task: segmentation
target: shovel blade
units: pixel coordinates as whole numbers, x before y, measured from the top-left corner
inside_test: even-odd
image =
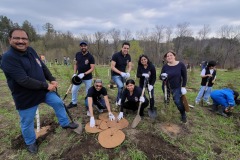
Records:
[[[141,116],[139,115],[137,115],[134,119],[131,126],[133,128],[135,128],[141,120]]]
[[[76,122],[76,120],[74,123],[78,124],[78,127],[75,129],[73,131],[78,134],[81,134],[83,129],[82,124],[80,122]]]
[[[151,108],[153,109],[149,108],[148,109],[148,114],[150,118],[155,119],[157,116],[157,111],[156,107]]]

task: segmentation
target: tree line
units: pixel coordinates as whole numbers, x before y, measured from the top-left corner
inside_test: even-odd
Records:
[[[54,25],[50,23],[46,23],[42,27],[45,32],[44,34],[38,34],[36,30],[30,22],[26,20],[20,25],[11,21],[8,17],[2,15],[0,18],[0,45],[2,53],[6,52],[8,45],[8,34],[11,29],[15,27],[20,27],[24,29],[28,32],[31,44],[39,54],[44,54],[48,61],[54,61],[55,58],[61,60],[65,56],[73,59],[76,53],[79,49],[79,42],[83,40],[87,41],[89,44],[89,50],[94,56],[97,64],[109,64],[112,54],[120,50],[123,41],[129,41],[131,44],[130,53],[132,57],[134,64],[137,64],[137,61],[140,54],[146,54],[157,67],[162,66],[163,56],[168,50],[174,50],[177,54],[177,59],[194,66],[198,65],[203,61],[214,60],[218,62],[218,66],[222,68],[236,68],[240,66],[240,47],[239,43],[240,37],[240,26],[233,26],[224,24],[212,32],[210,25],[203,25],[201,29],[195,35],[191,28],[190,23],[186,22],[180,23],[175,26],[166,26],[158,24],[153,28],[147,28],[139,31],[133,32],[129,29],[120,29],[114,28],[105,32],[101,31],[97,31],[93,34],[88,34],[80,33],[77,35],[73,35],[70,31],[66,32],[58,31],[54,29]]]

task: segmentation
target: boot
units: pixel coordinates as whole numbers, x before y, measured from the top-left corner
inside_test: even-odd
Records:
[[[212,108],[209,108],[209,111],[216,112],[218,111],[218,107],[216,105],[212,105]]]
[[[218,114],[226,118],[228,118],[228,115],[223,112],[223,110],[222,106],[218,106],[218,109],[217,114]]]

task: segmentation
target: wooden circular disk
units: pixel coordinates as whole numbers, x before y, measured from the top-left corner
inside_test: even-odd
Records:
[[[101,121],[100,125],[100,129],[105,130],[109,128],[107,124],[107,122],[103,121]]]
[[[107,129],[99,133],[98,140],[101,146],[105,148],[114,148],[120,145],[125,139],[125,134],[120,130],[116,128],[111,128]]]
[[[100,125],[102,121],[103,120],[95,120],[95,126],[94,127],[90,127],[90,122],[88,122],[85,126],[85,128],[86,132],[91,133],[97,133],[102,131],[101,127],[100,129]]]
[[[121,129],[128,127],[129,123],[129,122],[124,118],[120,120],[116,119],[114,121],[110,121],[110,119],[107,123],[108,127],[112,128],[116,128]]]
[[[108,112],[104,112],[106,113],[103,113],[99,115],[99,119],[107,122],[109,119],[109,117]],[[117,119],[118,113],[114,112],[111,113],[115,116],[115,119]]]

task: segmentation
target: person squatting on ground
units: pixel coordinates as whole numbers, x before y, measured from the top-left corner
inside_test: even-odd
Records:
[[[181,116],[181,121],[184,123],[188,122],[187,121],[187,119],[184,106],[182,100],[181,101],[181,96],[187,93],[186,89],[187,77],[187,72],[186,67],[182,62],[178,61],[176,61],[176,53],[175,53],[172,51],[168,51],[164,56],[167,62],[162,68],[160,76],[161,81],[162,80],[166,80],[167,82],[167,88],[171,88],[166,91],[169,92],[171,92],[175,104],[180,112]],[[168,93],[169,96],[170,93]]]
[[[139,58],[137,70],[137,76],[139,79],[139,88],[140,86],[143,90],[144,83],[144,80],[147,79],[148,79],[148,81],[147,88],[149,92],[151,92],[150,104],[150,108],[153,109],[154,105],[154,86],[156,79],[156,71],[155,66],[154,66],[146,55],[141,55]]]
[[[37,153],[38,149],[36,142],[36,135],[34,129],[34,120],[38,106],[39,104],[43,102],[51,106],[54,110],[60,124],[64,128],[69,128],[74,129],[78,127],[78,125],[74,123],[70,123],[65,110],[63,102],[57,95],[54,91],[57,89],[58,84],[46,66],[41,60],[34,49],[29,46],[29,42],[28,35],[25,30],[19,28],[15,28],[10,31],[9,36],[9,42],[11,46],[7,52],[3,55],[2,68],[6,77],[8,85],[12,93],[13,98],[18,112],[20,117],[20,122],[22,134],[25,142],[27,146],[27,150],[32,153]],[[51,83],[47,83],[46,79],[47,80]]]
[[[203,97],[204,103],[205,101],[208,105],[210,104],[209,100],[210,94],[212,90],[212,87],[216,79],[216,68],[215,70],[216,62],[214,61],[209,61],[207,65],[207,67],[202,70],[200,75],[202,79],[201,84],[201,86],[198,94],[195,100],[195,103],[197,106]]]
[[[116,104],[119,105],[119,103],[118,103],[121,96],[124,85],[126,79],[130,77],[130,74],[132,67],[131,57],[129,53],[130,44],[128,42],[124,42],[122,45],[122,47],[121,51],[114,54],[113,55],[111,61],[111,73],[112,79],[116,84],[118,88],[118,91],[116,100]],[[128,65],[128,69],[126,73],[126,68]]]
[[[80,42],[80,47],[81,51],[76,53],[75,57],[74,72],[73,77],[77,75],[82,81],[85,85],[86,95],[87,93],[89,88],[91,87],[92,83],[92,73],[94,69],[95,63],[94,57],[91,54],[88,50],[87,42],[83,42]],[[72,90],[72,100],[68,106],[67,108],[77,107],[77,102],[78,92],[80,88],[81,84],[79,85],[73,85]]]
[[[221,115],[228,118],[227,113],[232,111],[233,109],[236,104],[235,100],[236,101],[239,95],[239,93],[238,92],[233,90],[229,88],[225,88],[223,89],[215,90],[211,92],[210,96],[213,101],[213,103],[211,111],[216,112]]]
[[[116,119],[115,118],[114,116],[111,112],[111,110],[109,101],[106,88],[104,87],[101,79],[96,79],[93,86],[89,88],[86,100],[85,99],[85,104],[89,110],[88,112],[87,110],[89,117],[90,115],[90,127],[94,127],[95,125],[95,121],[93,113],[93,105],[95,105],[97,109],[100,113],[104,111],[102,110],[107,108],[108,112],[109,118],[111,121]]]
[[[144,108],[146,108],[148,106],[149,102],[145,95],[141,96],[142,90],[143,89],[135,85],[135,84],[134,80],[130,79],[129,78],[126,82],[126,87],[123,91],[122,96],[120,100],[120,112],[118,116],[118,118],[119,120],[123,118],[123,111],[124,107],[126,109],[135,111],[138,110],[139,103],[141,102],[140,115],[141,116],[143,117],[144,115]],[[125,102],[126,98],[128,100]]]

